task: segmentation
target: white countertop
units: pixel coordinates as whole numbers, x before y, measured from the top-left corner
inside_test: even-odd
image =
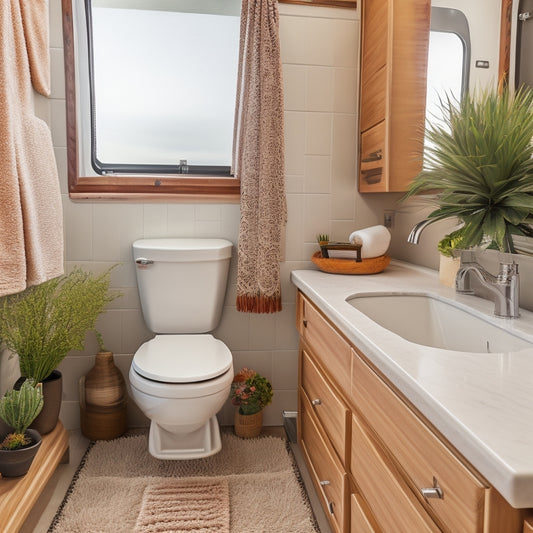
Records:
[[[372,362],[428,419],[501,494],[515,508],[533,507],[533,349],[502,353],[466,353],[428,347],[412,343],[380,326],[346,302],[347,298],[362,292],[386,292],[423,293],[442,299],[453,300],[459,306],[468,306],[471,312],[533,343],[533,312],[522,311],[519,319],[501,319],[493,316],[494,303],[474,296],[456,295],[454,290],[438,284],[438,272],[394,260],[382,274],[357,276],[329,274],[314,270],[296,270],[291,273],[291,281],[315,303],[346,337],[359,347]]]

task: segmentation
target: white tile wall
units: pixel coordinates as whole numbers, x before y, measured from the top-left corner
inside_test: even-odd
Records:
[[[235,306],[236,260],[232,260],[229,284],[221,323],[214,333],[228,345],[233,352],[235,367],[250,366],[271,379],[275,392],[273,404],[266,409],[265,420],[266,425],[280,425],[282,409],[296,410],[298,336],[295,327],[295,291],[289,280],[291,269],[310,267],[309,257],[316,250],[315,237],[317,233],[329,233],[332,238],[342,239],[355,226],[355,173],[356,147],[359,11],[280,4],[280,30],[285,93],[287,198],[289,211],[286,244],[286,262],[282,264],[283,312],[273,315],[252,315],[237,312]],[[126,378],[133,353],[143,341],[152,336],[142,321],[131,259],[131,244],[136,238],[174,236],[206,236],[227,238],[236,244],[238,239],[239,205],[197,204],[72,202],[67,193],[64,83],[60,0],[50,0],[51,34],[52,92],[51,99],[38,102],[39,114],[49,121],[53,135],[63,196],[67,269],[77,264],[91,270],[99,270],[117,262],[122,265],[112,273],[112,286],[124,294],[98,322],[108,348],[115,353],[115,360]],[[97,346],[93,337],[88,336],[84,352],[69,355],[61,365],[65,382],[62,418],[68,428],[79,425],[77,381],[90,369]],[[130,424],[145,424],[146,420],[130,402]],[[224,424],[233,423],[233,407],[227,404],[219,416]]]

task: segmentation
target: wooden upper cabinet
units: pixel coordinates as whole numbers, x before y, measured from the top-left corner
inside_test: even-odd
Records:
[[[413,178],[421,170],[425,113],[427,66],[430,18],[430,0],[365,0],[362,5],[361,82],[360,107],[360,147],[359,192],[404,192]]]

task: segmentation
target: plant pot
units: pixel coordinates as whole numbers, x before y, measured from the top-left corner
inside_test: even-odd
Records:
[[[127,430],[127,395],[125,381],[120,371],[114,363],[112,352],[100,352],[96,354],[94,367],[85,376],[80,379],[80,423],[82,433],[91,440],[110,440],[121,436]]]
[[[54,370],[43,382],[43,407],[40,413],[29,427],[44,435],[50,432],[56,427],[59,417],[62,399],[62,375],[60,371]]]
[[[263,412],[261,411],[248,415],[242,415],[238,409],[235,413],[234,428],[235,434],[240,437],[249,438],[257,437],[260,433],[262,428]]]
[[[460,267],[460,257],[451,257],[440,254],[439,275],[439,281],[442,285],[453,288],[455,287],[455,281],[457,273]]]
[[[16,450],[8,450],[0,449],[0,472],[3,477],[19,477],[25,475],[28,471],[37,453],[42,441],[39,431],[28,429],[25,434],[29,436],[33,444],[27,446]]]

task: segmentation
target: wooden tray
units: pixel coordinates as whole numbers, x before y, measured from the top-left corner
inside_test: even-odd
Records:
[[[323,258],[321,252],[317,251],[313,255],[311,259],[314,264],[322,271],[330,273],[358,275],[367,274],[373,274],[381,272],[387,267],[390,262],[390,257],[386,255],[374,258],[364,259],[359,263],[352,259],[328,258]]]

